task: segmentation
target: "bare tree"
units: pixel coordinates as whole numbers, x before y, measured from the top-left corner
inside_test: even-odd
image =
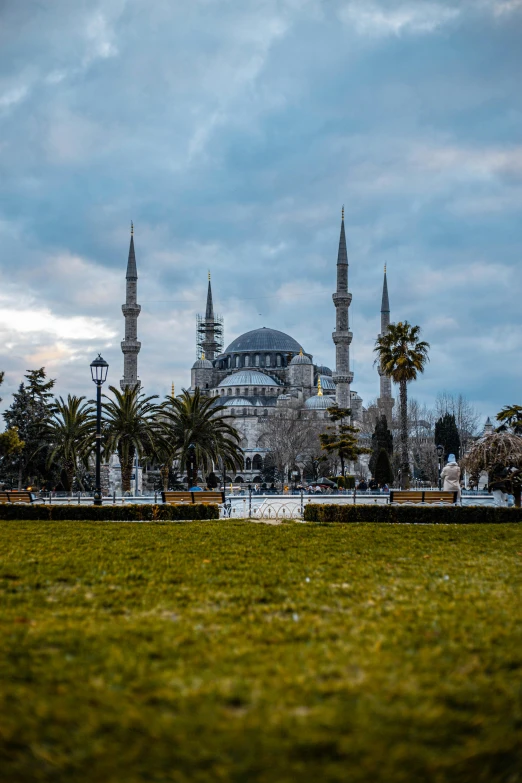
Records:
[[[301,404],[296,400],[280,410],[276,410],[262,425],[261,436],[266,447],[270,451],[270,456],[277,473],[281,478],[283,482],[287,479],[288,473],[295,465],[303,466],[321,456],[321,449],[318,435],[324,430],[324,425],[321,421],[300,415]]]

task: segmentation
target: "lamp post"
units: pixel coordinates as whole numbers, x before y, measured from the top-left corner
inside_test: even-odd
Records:
[[[444,446],[440,444],[436,446],[438,458],[438,469],[439,471],[438,484],[439,492],[442,488],[442,482],[441,478],[442,466],[442,462],[444,451]]]
[[[97,390],[96,427],[96,469],[95,478],[94,505],[102,505],[102,495],[100,474],[101,458],[101,388],[107,377],[109,364],[98,353],[98,357],[90,364],[92,379],[96,386]]]
[[[187,454],[187,468],[188,490],[195,484],[195,478],[194,478],[196,459],[195,451],[195,447],[192,443],[188,445]]]

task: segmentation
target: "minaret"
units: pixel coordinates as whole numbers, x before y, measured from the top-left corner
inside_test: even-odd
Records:
[[[383,374],[379,367],[380,383],[380,395],[377,401],[378,407],[380,414],[386,415],[388,426],[391,426],[392,416],[392,409],[394,405],[394,400],[392,396],[392,383],[390,378]],[[384,276],[381,309],[381,332],[379,337],[385,334],[390,324],[390,308],[387,283],[386,264],[384,267]]]
[[[210,361],[214,360],[216,350],[215,327],[215,321],[214,314],[210,270],[208,273],[208,283],[207,298],[204,325],[204,339],[201,344],[205,357]]]
[[[210,271],[208,274],[208,283],[207,298],[205,316],[197,315],[197,343],[198,355],[200,359],[203,353],[208,361],[213,362],[214,358],[223,350],[223,320],[220,316],[216,316],[214,312],[212,293]]]
[[[126,279],[126,302],[122,307],[122,311],[125,318],[125,339],[121,342],[121,347],[124,357],[124,372],[120,385],[122,390],[128,387],[141,386],[137,372],[137,357],[142,344],[137,340],[137,320],[141,310],[141,306],[137,304],[137,272],[133,234],[133,226],[131,222],[131,234]]]
[[[349,315],[348,310],[353,296],[348,291],[348,262],[344,223],[344,205],[342,211],[342,217],[337,264],[337,289],[333,296],[333,300],[336,310],[336,328],[332,335],[332,338],[336,348],[336,367],[333,377],[336,388],[336,402],[340,408],[350,408],[350,384],[353,379],[353,374],[350,370],[349,349],[352,339],[352,334],[349,330]]]

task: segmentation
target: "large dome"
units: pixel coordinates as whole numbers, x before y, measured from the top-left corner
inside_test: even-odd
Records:
[[[247,369],[243,369],[225,377],[219,384],[219,387],[240,386],[276,386],[280,385],[276,380],[264,373],[257,370]]]
[[[226,354],[230,353],[264,351],[276,351],[298,353],[303,349],[291,336],[277,330],[264,327],[246,333],[236,338],[227,348],[225,352]]]

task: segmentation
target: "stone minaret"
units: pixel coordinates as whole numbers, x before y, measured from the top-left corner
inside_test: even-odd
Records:
[[[333,379],[336,386],[336,400],[339,407],[344,408],[350,408],[350,384],[353,379],[353,374],[350,370],[349,349],[352,339],[352,334],[349,330],[349,307],[353,296],[348,291],[348,262],[344,223],[344,205],[342,212],[342,219],[337,262],[337,289],[333,296],[333,300],[336,310],[336,328],[332,335],[332,338],[336,348],[336,367]]]
[[[382,373],[379,368],[380,382],[380,395],[377,402],[380,415],[386,415],[388,426],[391,426],[392,416],[392,409],[394,405],[394,400],[392,396],[392,383],[391,379]],[[388,292],[386,269],[385,264],[381,310],[381,331],[380,336],[385,334],[390,324],[390,308]]]
[[[208,286],[205,316],[202,326],[203,328],[203,339],[201,343],[206,359],[212,362],[215,356],[218,345],[216,339],[216,323],[214,314],[210,272],[208,274]]]
[[[125,320],[125,339],[121,342],[121,347],[124,357],[124,372],[120,385],[122,390],[128,387],[133,387],[137,384],[139,389],[141,384],[138,379],[137,368],[137,358],[142,344],[137,340],[137,320],[142,307],[137,303],[137,272],[133,234],[133,225],[131,222],[131,235],[126,278],[126,303],[121,307]]]

